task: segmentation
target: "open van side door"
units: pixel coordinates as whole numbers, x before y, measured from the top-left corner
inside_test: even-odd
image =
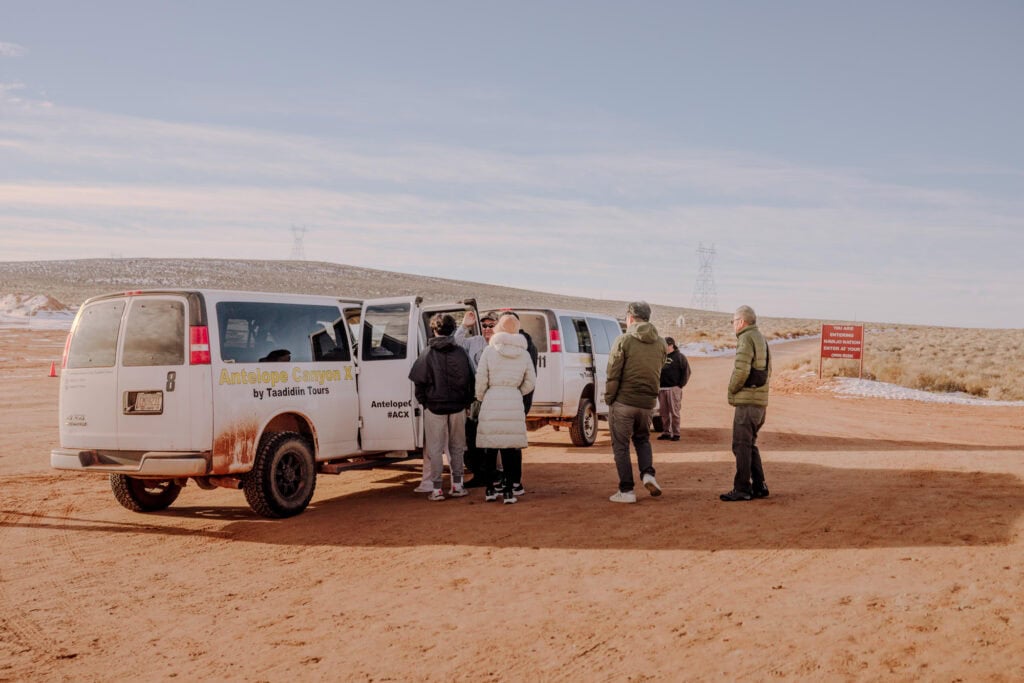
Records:
[[[598,414],[603,416],[608,414],[608,407],[604,399],[607,380],[607,366],[611,347],[621,332],[617,321],[608,319],[588,316],[587,322],[592,334],[595,375],[595,403]]]
[[[413,450],[420,445],[420,417],[413,394],[413,386],[408,376],[419,351],[419,297],[397,297],[363,301],[359,329],[358,349],[359,365],[358,383],[361,424],[360,434],[362,450],[367,451]]]

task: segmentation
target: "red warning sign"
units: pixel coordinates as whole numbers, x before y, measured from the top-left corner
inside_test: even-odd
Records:
[[[862,360],[864,329],[863,325],[844,325],[822,324],[821,339],[821,358],[845,359]]]

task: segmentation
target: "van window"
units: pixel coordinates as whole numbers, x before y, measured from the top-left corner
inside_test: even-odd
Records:
[[[347,334],[348,330],[348,325],[344,317],[336,320],[332,327],[326,327],[312,335],[314,361],[349,361],[351,357]]]
[[[585,320],[577,318],[573,318],[572,323],[575,329],[578,340],[579,350],[580,353],[593,353],[593,343],[591,334]]]
[[[161,299],[133,299],[125,327],[122,367],[179,366],[185,364],[185,317],[184,302]]]
[[[86,368],[113,367],[116,359],[116,345],[125,304],[123,299],[92,304],[83,310],[78,320],[68,351],[67,367],[71,369]]]
[[[547,327],[546,316],[542,313],[519,313],[520,317],[521,329],[527,333],[531,338],[539,353],[546,353],[549,349],[549,338]]]
[[[363,333],[361,343],[362,360],[370,361],[407,358],[410,305],[406,303],[399,304],[368,305],[363,321]]]
[[[617,321],[600,318],[587,318],[588,322],[595,337],[595,348],[597,353],[609,353],[612,346],[615,340],[622,332],[620,327]],[[602,337],[605,341],[604,345],[601,344]]]
[[[584,319],[563,316],[559,318],[561,330],[563,350],[568,353],[592,353],[592,343],[591,336]]]
[[[216,304],[221,359],[225,362],[274,362],[278,358],[286,361],[289,357],[279,354],[270,355],[272,351],[288,350],[292,362],[309,362],[314,359],[312,336],[320,331],[330,330],[327,335],[328,339],[337,338],[335,323],[341,315],[340,307],[326,305],[253,302],[220,302]],[[342,337],[345,341],[337,342],[342,346],[347,346],[347,338]],[[343,360],[340,358],[325,358],[322,360]],[[322,347],[321,354],[328,348]]]
[[[610,345],[605,328],[604,328],[600,319],[588,317],[587,324],[591,332],[593,344],[594,353],[601,354],[607,354],[610,350]]]

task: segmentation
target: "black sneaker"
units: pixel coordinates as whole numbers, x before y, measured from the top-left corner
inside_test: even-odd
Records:
[[[680,441],[680,435],[674,435],[671,437],[671,441]]]
[[[769,489],[764,483],[754,486],[752,496],[754,498],[765,498],[769,497]]]
[[[479,476],[475,476],[470,480],[463,485],[467,488],[474,488],[485,487],[488,485],[484,478]]]
[[[657,440],[671,440],[672,436],[671,435],[666,433],[662,433],[661,435],[657,437]]]
[[[485,496],[484,498],[485,502],[490,502],[497,501],[499,496],[497,491],[492,487],[487,487],[485,490]]]
[[[745,492],[734,490],[720,495],[720,500],[726,502],[749,501],[751,500],[751,495]]]

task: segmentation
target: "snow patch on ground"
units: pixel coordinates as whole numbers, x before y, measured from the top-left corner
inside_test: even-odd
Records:
[[[77,310],[69,308],[51,297],[43,295],[5,294],[0,296],[0,328],[63,329],[69,329]]]
[[[938,393],[908,388],[893,384],[863,379],[847,378],[834,378],[833,382],[824,388],[842,396],[880,398],[898,400],[913,400],[922,402],[982,406],[998,406],[1005,407],[1024,406],[1024,401],[999,401],[979,398],[962,392],[946,393]]]

